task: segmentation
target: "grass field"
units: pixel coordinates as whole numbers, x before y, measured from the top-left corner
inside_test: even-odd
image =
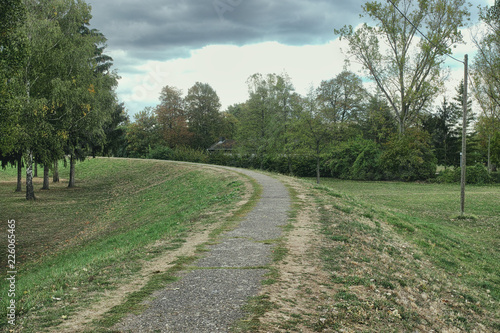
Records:
[[[285,281],[283,285],[296,298],[283,300],[290,306],[280,308],[270,301],[270,294],[253,298],[253,319],[245,331],[310,332],[396,332],[433,331],[500,332],[500,186],[466,186],[466,211],[473,219],[455,219],[459,211],[459,185],[383,182],[359,182],[324,179],[320,186],[313,181],[282,177],[288,183],[294,203],[290,222],[284,232],[298,231],[294,242],[311,243],[315,253],[297,252],[307,264],[302,268],[289,266],[305,274],[280,276],[279,267],[289,261],[286,235],[274,252],[276,267],[271,267],[271,275],[263,283],[268,286]],[[99,299],[105,292],[114,290],[137,277],[147,264],[186,244],[186,238],[201,231],[200,226],[213,226],[220,222],[218,216],[234,209],[248,191],[243,179],[235,174],[198,166],[147,160],[93,159],[77,164],[77,188],[67,189],[68,170],[61,166],[62,184],[51,184],[50,191],[41,191],[41,178],[36,179],[36,202],[25,202],[23,193],[14,193],[16,169],[0,170],[0,204],[3,227],[0,231],[0,262],[3,268],[7,263],[7,219],[16,219],[17,280],[16,285],[17,324],[15,332],[43,332]],[[140,309],[137,305],[150,293],[176,278],[167,270],[155,275],[147,284],[110,311],[88,332],[111,332],[110,327],[126,313]],[[285,318],[268,326],[260,326],[259,317],[273,309]],[[6,307],[8,286],[3,269],[0,284],[2,309]],[[9,332],[5,316],[0,316],[0,331]],[[192,259],[181,257],[176,262],[179,270]],[[293,226],[300,221],[309,236]],[[318,262],[320,267],[313,273],[309,269]],[[283,289],[277,288],[275,297],[282,295]]]
[[[466,213],[474,215],[474,219],[463,220],[452,218],[459,215],[460,199],[460,187],[455,185],[379,182],[360,182],[325,179],[321,185],[315,187],[317,200],[321,213],[322,230],[326,240],[321,255],[326,271],[330,272],[332,281],[337,287],[335,298],[335,306],[334,314],[317,323],[316,329],[338,329],[342,327],[355,327],[360,331],[378,331],[449,330],[456,327],[461,331],[500,332],[500,186],[468,186],[466,190]]]
[[[151,260],[162,253],[179,248],[196,225],[218,222],[218,216],[232,209],[246,191],[242,178],[233,173],[216,171],[188,165],[170,164],[159,161],[139,161],[108,159],[91,159],[76,165],[76,189],[67,189],[68,170],[61,166],[62,184],[51,184],[50,191],[41,191],[41,178],[36,178],[35,189],[37,197],[36,202],[25,202],[24,193],[15,193],[15,169],[0,170],[0,202],[3,228],[0,232],[0,260],[2,268],[1,291],[1,308],[6,310],[8,285],[4,278],[7,264],[7,219],[16,219],[16,268],[17,272],[16,291],[17,321],[16,332],[39,332],[60,322],[107,290],[112,290],[138,272],[145,261]],[[10,331],[4,314],[0,318],[0,330]],[[172,277],[158,275],[167,281]]]

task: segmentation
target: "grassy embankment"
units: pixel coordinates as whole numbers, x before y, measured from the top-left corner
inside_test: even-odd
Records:
[[[466,192],[466,213],[474,215],[475,219],[463,220],[452,218],[459,214],[460,190],[458,185],[446,185],[384,182],[362,182],[325,180],[321,186],[316,186],[318,203],[321,214],[322,230],[326,240],[321,253],[325,269],[331,274],[332,283],[336,285],[335,303],[325,305],[328,314],[315,324],[317,329],[338,329],[344,326],[371,331],[399,331],[456,329],[463,331],[493,332],[500,330],[500,186],[468,186]]]
[[[281,177],[290,186],[294,204],[291,214],[291,223],[286,232],[273,268],[276,272],[272,285],[266,286],[258,297],[253,298],[247,308],[251,313],[247,320],[239,322],[236,327],[238,332],[491,332],[500,332],[500,186],[467,186],[466,212],[477,219],[462,220],[452,219],[459,212],[460,186],[451,185],[383,182],[359,182],[324,179],[320,186],[313,181]]]
[[[0,282],[2,314],[0,318],[0,331],[13,328],[6,324],[7,282],[4,278],[7,264],[7,219],[16,219],[17,260],[16,303],[17,309],[16,332],[38,332],[62,322],[78,310],[98,300],[106,290],[113,290],[133,277],[141,268],[143,264],[164,253],[181,247],[188,235],[195,230],[221,222],[219,217],[232,209],[246,191],[242,178],[230,172],[222,172],[185,165],[169,164],[159,161],[154,161],[94,159],[77,164],[76,174],[77,178],[76,189],[67,189],[68,169],[60,168],[62,183],[52,184],[50,191],[41,191],[41,178],[36,179],[36,202],[24,201],[24,193],[14,193],[16,172],[14,168],[0,171],[0,195],[2,226],[0,233],[0,260],[2,269]],[[131,304],[136,304],[151,291],[176,278],[167,273],[155,275],[155,282],[146,286],[147,292],[136,294]],[[117,321],[121,314],[112,320]]]

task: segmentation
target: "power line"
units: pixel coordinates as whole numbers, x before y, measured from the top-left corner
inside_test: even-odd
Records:
[[[386,0],[391,3],[396,10],[403,16],[403,18],[415,28],[417,32],[419,32],[423,37],[425,39],[433,46],[438,49],[442,49],[440,47],[435,44],[423,33],[422,33],[416,25],[400,10],[392,0]],[[446,56],[454,60],[463,64],[464,64],[464,61],[462,61],[450,55],[445,53],[445,57]]]

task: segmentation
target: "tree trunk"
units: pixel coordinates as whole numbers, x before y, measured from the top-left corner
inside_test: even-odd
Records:
[[[35,160],[34,165],[34,176],[35,178],[38,177],[38,165]]]
[[[37,199],[35,197],[33,183],[33,154],[31,150],[28,150],[27,154],[26,163],[26,199],[29,200],[33,200]]]
[[[320,158],[321,157],[317,156],[317,161],[316,172],[316,176],[317,184],[320,184]]]
[[[17,185],[16,192],[21,192],[22,188],[22,157],[21,155],[18,159],[17,164]]]
[[[491,161],[491,134],[489,134],[488,137],[488,168],[488,172],[490,173],[492,172]]]
[[[70,160],[70,176],[69,183],[68,187],[71,188],[75,187],[75,165],[76,161],[75,160],[74,155],[71,155]]]
[[[42,190],[48,190],[50,189],[49,182],[49,164],[44,164],[44,166],[43,185]]]
[[[58,162],[57,159],[54,163],[53,176],[53,181],[54,183],[58,183],[60,181],[58,169]]]

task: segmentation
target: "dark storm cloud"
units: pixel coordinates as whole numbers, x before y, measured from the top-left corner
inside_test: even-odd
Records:
[[[136,59],[162,60],[189,56],[190,50],[213,44],[228,44],[241,45],[266,41],[277,41],[284,44],[293,45],[316,44],[325,42],[334,38],[333,29],[341,27],[346,24],[356,24],[359,19],[360,7],[363,1],[321,0],[300,1],[296,0],[149,0],[142,1],[121,0],[107,0],[91,2],[93,16],[92,25],[103,32],[108,39],[109,48],[123,50]]]

